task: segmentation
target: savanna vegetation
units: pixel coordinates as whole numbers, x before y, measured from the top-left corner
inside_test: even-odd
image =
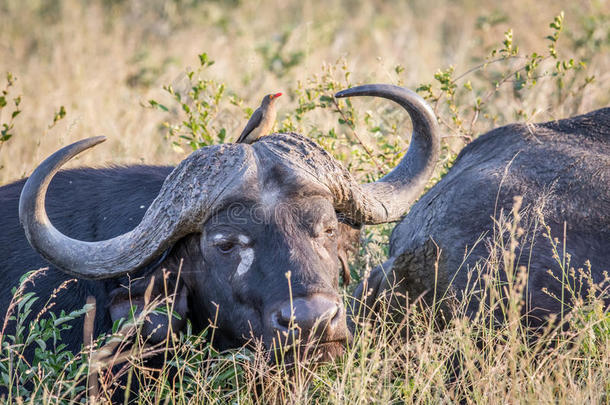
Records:
[[[462,146],[488,130],[513,121],[538,122],[571,116],[610,105],[610,5],[607,0],[590,1],[486,2],[467,0],[364,1],[330,0],[323,2],[282,1],[114,0],[0,0],[0,185],[27,176],[45,156],[74,140],[105,134],[109,142],[76,159],[76,165],[144,164],[176,164],[196,147],[234,141],[264,94],[279,91],[277,131],[296,131],[316,140],[363,181],[376,179],[398,161],[409,143],[399,128],[409,127],[408,117],[394,105],[382,100],[334,100],[333,93],[351,85],[378,82],[398,84],[418,91],[434,107],[445,135],[442,156],[434,182],[443,177]],[[509,286],[489,286],[488,296],[499,296],[502,287],[510,299],[496,302],[507,315],[505,324],[491,326],[487,321],[498,307],[482,307],[475,319],[461,316],[466,306],[455,308],[457,315],[440,327],[436,309],[414,302],[403,307],[404,317],[394,322],[383,308],[370,321],[359,326],[345,354],[334,362],[317,365],[305,358],[288,372],[285,365],[270,366],[261,347],[218,353],[211,347],[213,327],[198,335],[189,332],[171,336],[164,347],[149,347],[138,333],[139,318],[116,324],[112,333],[86,344],[77,356],[65,350],[58,335],[71,318],[93,316],[92,304],[73,314],[53,313],[54,302],[70,290],[67,284],[48,297],[34,297],[26,288],[45,272],[34,268],[16,289],[13,304],[3,319],[14,318],[20,332],[13,336],[0,331],[0,384],[9,391],[4,403],[109,403],[120,375],[129,386],[142,385],[138,396],[124,396],[124,403],[486,403],[610,403],[610,316],[600,300],[563,298],[572,311],[566,316],[567,329],[552,321],[536,340],[521,326],[520,313],[525,268],[518,267]],[[390,225],[365,228],[361,250],[351,261],[352,284],[344,288],[347,303],[355,284],[386,257]],[[519,214],[498,219],[497,227],[511,230],[512,243],[493,240],[489,263],[511,263],[520,238]],[[561,241],[555,241],[553,254],[569,274],[585,274],[587,269],[571,269]],[[155,353],[163,353],[167,364],[161,372],[152,371],[144,360]],[[45,311],[26,323],[33,300],[48,300]],[[32,363],[22,356],[25,345],[37,346]],[[171,311],[169,303],[150,303],[148,310]]]

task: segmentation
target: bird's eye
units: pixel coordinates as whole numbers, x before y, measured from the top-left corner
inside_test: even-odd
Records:
[[[327,228],[325,231],[326,236],[330,237],[334,237],[336,233],[336,232],[335,228],[329,227],[331,228]]]
[[[216,244],[217,249],[222,253],[226,254],[227,253],[231,252],[235,247],[235,243],[231,241],[221,241]]]

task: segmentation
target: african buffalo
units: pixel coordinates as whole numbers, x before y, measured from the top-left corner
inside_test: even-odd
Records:
[[[558,315],[568,311],[574,298],[585,298],[590,291],[610,305],[610,134],[610,108],[604,108],[581,116],[539,124],[513,124],[499,128],[479,137],[462,150],[448,174],[425,194],[394,229],[390,239],[390,257],[387,262],[373,270],[368,280],[358,286],[354,296],[361,298],[364,305],[356,304],[356,313],[364,314],[374,305],[377,298],[386,295],[405,305],[404,297],[414,300],[420,298],[429,304],[442,302],[441,309],[451,311],[450,296],[460,301],[473,298],[466,308],[466,314],[471,316],[478,311],[480,302],[476,294],[484,287],[481,282],[490,271],[498,270],[500,287],[521,268],[527,271],[525,290],[524,321],[533,328],[545,324],[550,314]],[[512,239],[518,243],[514,248],[514,258],[507,261],[490,251],[504,243],[505,251],[510,255],[510,230],[501,224],[519,222]],[[339,92],[336,97],[374,95],[374,88],[364,86]],[[557,251],[554,255],[551,242]],[[517,219],[513,208],[517,208]]]
[[[344,252],[347,246],[340,235],[366,224],[377,224],[398,220],[422,190],[431,175],[440,150],[435,115],[415,93],[394,86],[378,85],[369,87],[371,94],[395,101],[407,110],[413,120],[413,134],[409,150],[396,168],[377,182],[361,185],[335,160],[315,143],[297,134],[273,134],[250,144],[228,144],[205,147],[194,152],[175,168],[146,166],[119,167],[99,169],[87,168],[57,172],[67,160],[103,141],[103,137],[82,140],[60,150],[43,162],[29,178],[0,188],[0,271],[4,281],[0,288],[0,309],[6,312],[12,288],[26,271],[49,265],[51,269],[30,288],[42,297],[32,308],[35,315],[57,286],[74,276],[78,280],[56,298],[55,311],[80,309],[89,295],[96,297],[98,308],[94,334],[109,331],[115,320],[128,314],[132,303],[140,304],[153,274],[155,278],[154,294],[164,294],[161,269],[168,269],[170,291],[177,291],[175,311],[200,331],[216,320],[215,343],[220,349],[240,346],[252,338],[261,338],[266,348],[271,348],[276,337],[286,335],[294,322],[307,337],[315,337],[324,354],[331,356],[341,352],[349,334],[346,324],[346,313],[338,291],[339,261],[345,265]],[[82,322],[61,336],[70,349],[77,350],[82,342]],[[169,325],[163,323],[151,339],[161,339]],[[175,320],[174,329],[179,329],[184,322]]]

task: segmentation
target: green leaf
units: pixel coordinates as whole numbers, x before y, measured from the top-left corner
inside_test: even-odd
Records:
[[[46,350],[46,342],[44,340],[40,339],[35,339],[36,342],[43,351]]]
[[[224,143],[224,141],[226,137],[226,129],[222,127],[218,133],[218,138],[221,143]]]

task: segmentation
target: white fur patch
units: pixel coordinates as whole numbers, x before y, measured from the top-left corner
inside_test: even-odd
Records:
[[[245,235],[241,234],[238,237],[239,241],[244,245],[248,245],[250,242],[250,238]]]
[[[251,248],[244,248],[246,249],[241,249],[239,253],[241,260],[237,268],[236,272],[238,276],[244,275],[250,268],[254,260],[254,250]]]

